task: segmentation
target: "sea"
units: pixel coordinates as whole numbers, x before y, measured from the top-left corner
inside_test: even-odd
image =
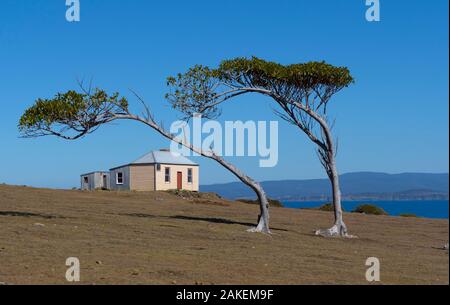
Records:
[[[362,204],[372,204],[382,208],[391,216],[398,216],[402,214],[413,214],[419,217],[442,219],[449,219],[449,200],[406,200],[404,201],[343,201],[342,204],[345,211],[350,212],[354,210],[358,206]],[[305,208],[318,208],[326,202],[309,202],[287,201],[282,204],[287,208],[296,208],[300,209]]]

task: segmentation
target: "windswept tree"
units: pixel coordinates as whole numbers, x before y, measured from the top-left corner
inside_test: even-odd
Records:
[[[118,120],[132,120],[145,124],[166,138],[179,144],[198,154],[213,160],[217,162],[231,172],[256,193],[260,203],[260,216],[257,226],[247,231],[269,233],[269,202],[265,192],[259,183],[245,174],[235,166],[216,154],[213,149],[206,150],[201,147],[195,147],[185,139],[176,136],[165,130],[162,125],[157,123],[148,107],[139,96],[135,94],[145,109],[143,115],[137,115],[130,112],[128,100],[117,93],[110,95],[101,89],[85,90],[81,84],[81,92],[73,91],[58,94],[52,99],[38,99],[31,107],[27,109],[21,117],[18,125],[20,133],[24,137],[56,136],[68,140],[76,140],[93,132],[103,125]]]
[[[189,116],[195,113],[201,113],[208,117],[215,117],[220,115],[220,105],[226,101],[247,93],[258,93],[272,98],[281,109],[275,111],[281,118],[296,126],[316,145],[319,158],[331,182],[335,219],[334,225],[330,228],[316,231],[316,234],[328,237],[335,236],[350,236],[343,220],[339,176],[336,163],[337,146],[332,133],[332,126],[327,115],[327,107],[333,96],[341,90],[353,83],[353,79],[348,69],[344,67],[336,67],[323,62],[310,62],[301,64],[283,65],[254,58],[239,58],[223,61],[218,68],[214,69],[198,65],[191,68],[187,72],[168,79],[168,83],[173,87],[172,92],[168,97],[173,106]]]

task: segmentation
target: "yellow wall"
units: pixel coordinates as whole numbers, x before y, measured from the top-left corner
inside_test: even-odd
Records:
[[[160,171],[156,171],[156,190],[166,190],[177,189],[177,172],[182,172],[182,189],[192,191],[199,191],[199,167],[197,166],[178,165],[160,164],[161,168]],[[165,182],[165,170],[166,166],[170,168],[170,182],[168,183]],[[193,179],[192,183],[188,183],[187,180],[188,168],[192,168],[192,173]]]

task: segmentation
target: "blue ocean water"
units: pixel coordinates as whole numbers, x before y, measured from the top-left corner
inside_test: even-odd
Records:
[[[372,204],[381,207],[391,216],[398,216],[401,214],[415,214],[416,216],[428,218],[436,218],[449,219],[449,200],[417,200],[415,201],[343,201],[342,205],[345,211],[349,212],[355,209],[358,205],[365,204]],[[283,205],[288,208],[315,208],[324,204],[324,202],[297,202],[294,201],[290,202],[283,202]]]

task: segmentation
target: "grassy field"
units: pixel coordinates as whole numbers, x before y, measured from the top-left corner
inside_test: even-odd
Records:
[[[81,284],[365,284],[366,258],[374,256],[381,260],[381,284],[449,284],[449,253],[440,248],[449,241],[449,220],[438,220],[345,214],[345,218],[351,234],[359,235],[359,239],[326,239],[312,235],[315,229],[329,227],[332,222],[332,213],[311,210],[271,209],[272,235],[249,233],[245,230],[257,221],[258,206],[212,198],[185,198],[162,192],[140,193],[90,192],[36,189],[25,187],[0,186],[0,284],[65,284],[66,257],[79,257],[81,264]]]

